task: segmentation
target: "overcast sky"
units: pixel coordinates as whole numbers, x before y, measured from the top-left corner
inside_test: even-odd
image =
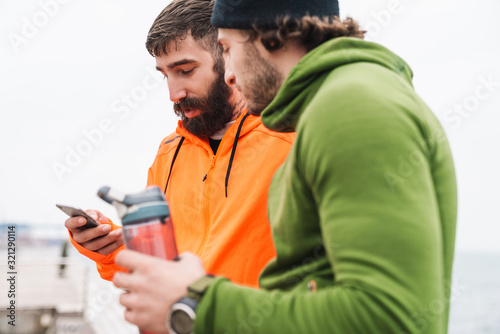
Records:
[[[144,45],[146,35],[154,19],[169,2],[165,1],[27,0],[23,1],[1,0],[0,6],[0,109],[2,118],[0,136],[0,221],[29,222],[44,224],[63,223],[66,217],[55,208],[55,203],[66,203],[86,208],[97,208],[116,220],[114,209],[96,197],[99,186],[108,185],[127,192],[141,191],[146,182],[147,172],[162,138],[174,131],[177,120],[173,113],[165,83],[154,69],[154,60],[146,51]],[[420,0],[362,1],[340,2],[342,16],[350,15],[359,20],[369,32],[368,39],[385,45],[405,59],[414,70],[414,87],[440,119],[449,137],[457,169],[459,192],[459,215],[457,245],[458,250],[500,250],[500,196],[499,155],[500,133],[497,129],[500,123],[500,24],[498,18],[500,3],[496,0]]]

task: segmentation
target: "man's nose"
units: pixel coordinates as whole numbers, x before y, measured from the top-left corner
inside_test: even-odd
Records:
[[[228,86],[232,86],[236,84],[236,79],[233,69],[232,71],[232,66],[231,66],[229,57],[226,56],[225,58],[224,56],[225,75],[224,76],[225,82]]]
[[[234,72],[226,66],[225,74],[224,76],[225,82],[228,86],[232,86],[236,84],[236,78]]]
[[[179,101],[187,96],[187,90],[184,88],[174,84],[174,83],[169,82],[168,84],[169,90],[170,100],[173,102],[179,102]]]

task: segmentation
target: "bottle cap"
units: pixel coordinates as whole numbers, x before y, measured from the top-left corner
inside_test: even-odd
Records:
[[[134,224],[142,220],[146,220],[152,218],[160,218],[162,221],[170,215],[169,209],[163,193],[158,186],[151,186],[140,192],[135,194],[124,195],[111,189],[110,187],[104,186],[99,189],[98,196],[105,201],[115,206],[124,226],[130,224]]]

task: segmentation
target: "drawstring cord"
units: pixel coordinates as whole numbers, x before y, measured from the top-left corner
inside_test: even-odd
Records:
[[[245,120],[249,115],[248,112],[242,119],[239,125],[234,141],[230,158],[227,171],[225,182],[225,196],[227,199],[227,194],[228,182],[230,173],[232,166],[237,145],[242,127]]]
[[[227,197],[227,191],[229,178],[237,146],[239,138],[240,133],[244,122],[249,115],[248,112],[242,119],[238,127],[237,133],[236,133],[229,162],[225,180],[225,197]],[[164,190],[164,195],[166,193],[170,178],[174,163],[178,155],[180,149],[184,141],[185,137],[182,137],[177,147],[171,164],[170,169],[167,180]]]
[[[173,167],[173,166],[178,154],[181,147],[185,138],[186,137],[182,137],[180,140],[175,152],[174,155],[171,165],[167,180],[166,185],[164,189],[164,193],[166,196],[166,192],[168,185],[170,177]]]

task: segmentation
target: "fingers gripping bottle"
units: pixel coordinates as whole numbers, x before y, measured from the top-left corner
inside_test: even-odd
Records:
[[[123,195],[114,191],[108,187],[101,187],[98,192],[98,196],[107,202],[115,206],[122,221],[123,229],[123,238],[127,249],[135,250],[139,252],[169,260],[173,260],[177,257],[178,253],[175,240],[174,231],[168,205],[162,192],[159,187],[148,187],[144,191],[135,194]],[[155,334],[141,330],[140,334]]]
[[[127,249],[131,249],[139,252],[169,260],[173,260],[178,255],[172,222],[168,205],[159,187],[154,186],[147,188],[143,191],[135,194],[123,195],[114,191],[108,187],[101,187],[98,192],[98,196],[107,202],[115,206],[122,221],[123,229],[123,237]]]

